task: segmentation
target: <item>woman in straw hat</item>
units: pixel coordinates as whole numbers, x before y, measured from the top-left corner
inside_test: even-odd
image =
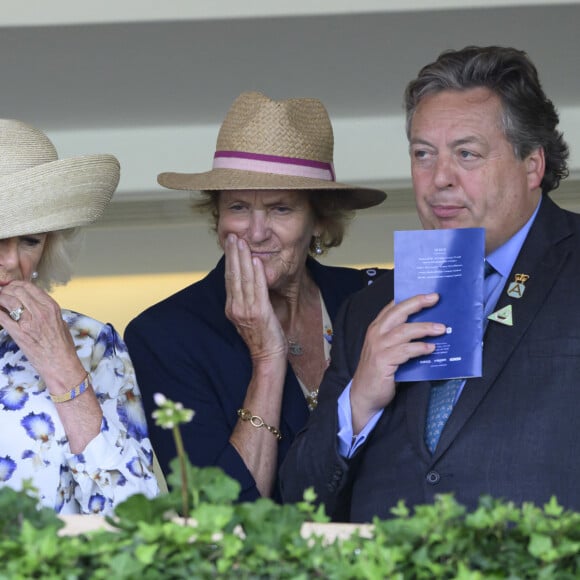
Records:
[[[129,324],[125,336],[144,395],[145,409],[153,408],[153,394],[159,391],[195,410],[195,419],[184,428],[184,442],[191,461],[200,466],[217,465],[240,482],[240,500],[252,500],[264,495],[279,498],[276,482],[277,470],[298,430],[303,426],[316,402],[318,385],[329,362],[332,322],[344,297],[368,284],[368,276],[359,270],[324,266],[312,258],[341,243],[347,221],[355,209],[373,206],[386,198],[384,192],[337,183],[333,174],[333,128],[323,104],[315,99],[272,100],[259,93],[244,93],[235,100],[220,129],[212,171],[197,174],[163,173],[157,179],[166,188],[203,192],[205,199],[200,205],[211,211],[218,240],[225,255],[207,277],[145,311]],[[176,452],[168,434],[151,425],[151,438],[163,470]]]
[[[152,452],[133,368],[124,344],[112,327],[77,313],[61,309],[46,291],[55,283],[66,283],[71,275],[71,258],[77,246],[77,229],[99,218],[117,186],[119,175],[119,163],[112,155],[92,155],[58,160],[54,145],[41,131],[16,120],[0,120],[0,341],[0,485],[20,489],[28,479],[38,492],[41,503],[61,513],[108,513],[121,500],[136,492],[154,495],[158,486],[152,471]]]

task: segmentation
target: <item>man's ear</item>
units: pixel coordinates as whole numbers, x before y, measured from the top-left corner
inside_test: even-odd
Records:
[[[540,147],[533,151],[532,151],[524,161],[526,167],[529,190],[534,190],[540,187],[545,173],[545,155],[543,147]]]

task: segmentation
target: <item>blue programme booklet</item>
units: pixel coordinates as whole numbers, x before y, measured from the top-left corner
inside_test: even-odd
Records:
[[[424,341],[434,343],[437,347],[431,355],[415,358],[400,366],[395,376],[397,381],[437,380],[481,376],[482,370],[483,308],[485,244],[485,230],[481,228],[399,231],[394,232],[394,282],[395,286],[394,297],[396,303],[418,294],[437,292],[440,296],[439,302],[434,306],[411,316],[408,321],[425,321],[443,323],[447,328],[446,334],[436,337],[425,337]]]

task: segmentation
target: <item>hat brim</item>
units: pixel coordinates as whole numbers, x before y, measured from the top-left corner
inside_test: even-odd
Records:
[[[380,204],[388,197],[385,192],[377,189],[361,187],[325,180],[304,177],[230,169],[214,169],[204,173],[184,173],[166,172],[158,175],[158,183],[164,187],[177,190],[204,191],[237,190],[268,190],[272,189],[289,190],[333,191],[339,193],[344,207],[350,209],[362,209]]]
[[[0,198],[2,202],[2,209],[0,213],[0,238],[5,238],[36,233],[43,233],[87,225],[97,220],[101,217],[119,182],[120,168],[118,160],[113,155],[87,155],[45,163],[11,174],[0,176]]]

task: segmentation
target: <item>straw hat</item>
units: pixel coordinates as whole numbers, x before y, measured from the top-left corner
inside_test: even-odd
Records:
[[[0,238],[53,231],[85,225],[99,219],[118,185],[120,171],[118,159],[111,155],[89,155],[59,160],[54,145],[43,132],[21,121],[0,119]]]
[[[335,182],[333,162],[333,130],[327,111],[319,99],[299,98],[275,101],[258,92],[247,92],[241,94],[234,102],[226,116],[219,132],[212,170],[204,173],[161,173],[158,177],[159,184],[169,189],[200,191],[233,190],[252,189],[332,190],[338,193],[347,208],[355,209],[366,208],[380,203],[387,197],[383,191]]]

